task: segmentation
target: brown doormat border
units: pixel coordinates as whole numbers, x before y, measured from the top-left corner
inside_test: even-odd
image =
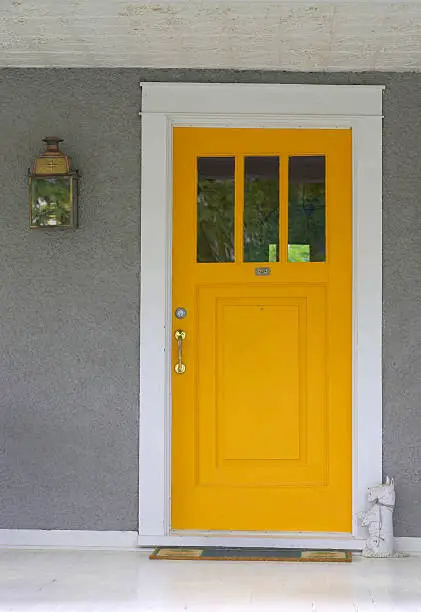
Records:
[[[153,560],[184,560],[229,561],[262,561],[285,562],[352,562],[352,553],[349,551],[327,550],[282,549],[268,548],[240,548],[206,547],[197,548],[191,547],[187,548],[181,547],[157,547],[149,558]]]

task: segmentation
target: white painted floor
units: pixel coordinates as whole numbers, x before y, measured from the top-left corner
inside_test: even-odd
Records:
[[[39,612],[98,612],[187,611],[191,612],[228,611],[258,611],[295,612],[310,611],[358,612],[421,611],[421,557],[390,560],[370,560],[356,558],[352,564],[273,563],[177,561],[149,561],[146,552],[50,551],[0,550],[0,611]]]

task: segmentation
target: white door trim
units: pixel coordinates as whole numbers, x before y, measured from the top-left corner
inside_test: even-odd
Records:
[[[353,86],[163,83],[142,83],[142,158],[140,350],[141,374],[139,472],[139,544],[201,545],[211,541],[216,545],[229,542],[238,546],[268,545],[268,536],[273,545],[285,546],[295,541],[305,545],[317,542],[317,547],[345,547],[361,549],[365,534],[358,525],[357,516],[366,506],[366,488],[382,479],[382,234],[382,86]],[[170,523],[171,427],[171,322],[172,128],[177,125],[190,126],[220,126],[314,128],[352,128],[353,138],[353,528],[350,534],[270,534],[172,532]]]

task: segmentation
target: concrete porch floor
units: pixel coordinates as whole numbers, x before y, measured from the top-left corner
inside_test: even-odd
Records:
[[[149,561],[147,552],[74,551],[0,550],[0,611],[39,612],[100,612],[187,611],[191,612],[218,611],[260,611],[293,612],[314,611],[357,612],[421,611],[421,557],[390,560],[369,560],[356,557],[352,564],[270,563],[178,561]]]

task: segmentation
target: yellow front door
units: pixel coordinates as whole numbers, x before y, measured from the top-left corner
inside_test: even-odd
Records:
[[[352,382],[352,213],[351,130],[174,128],[173,287],[172,422],[172,530],[303,531],[351,532]]]

